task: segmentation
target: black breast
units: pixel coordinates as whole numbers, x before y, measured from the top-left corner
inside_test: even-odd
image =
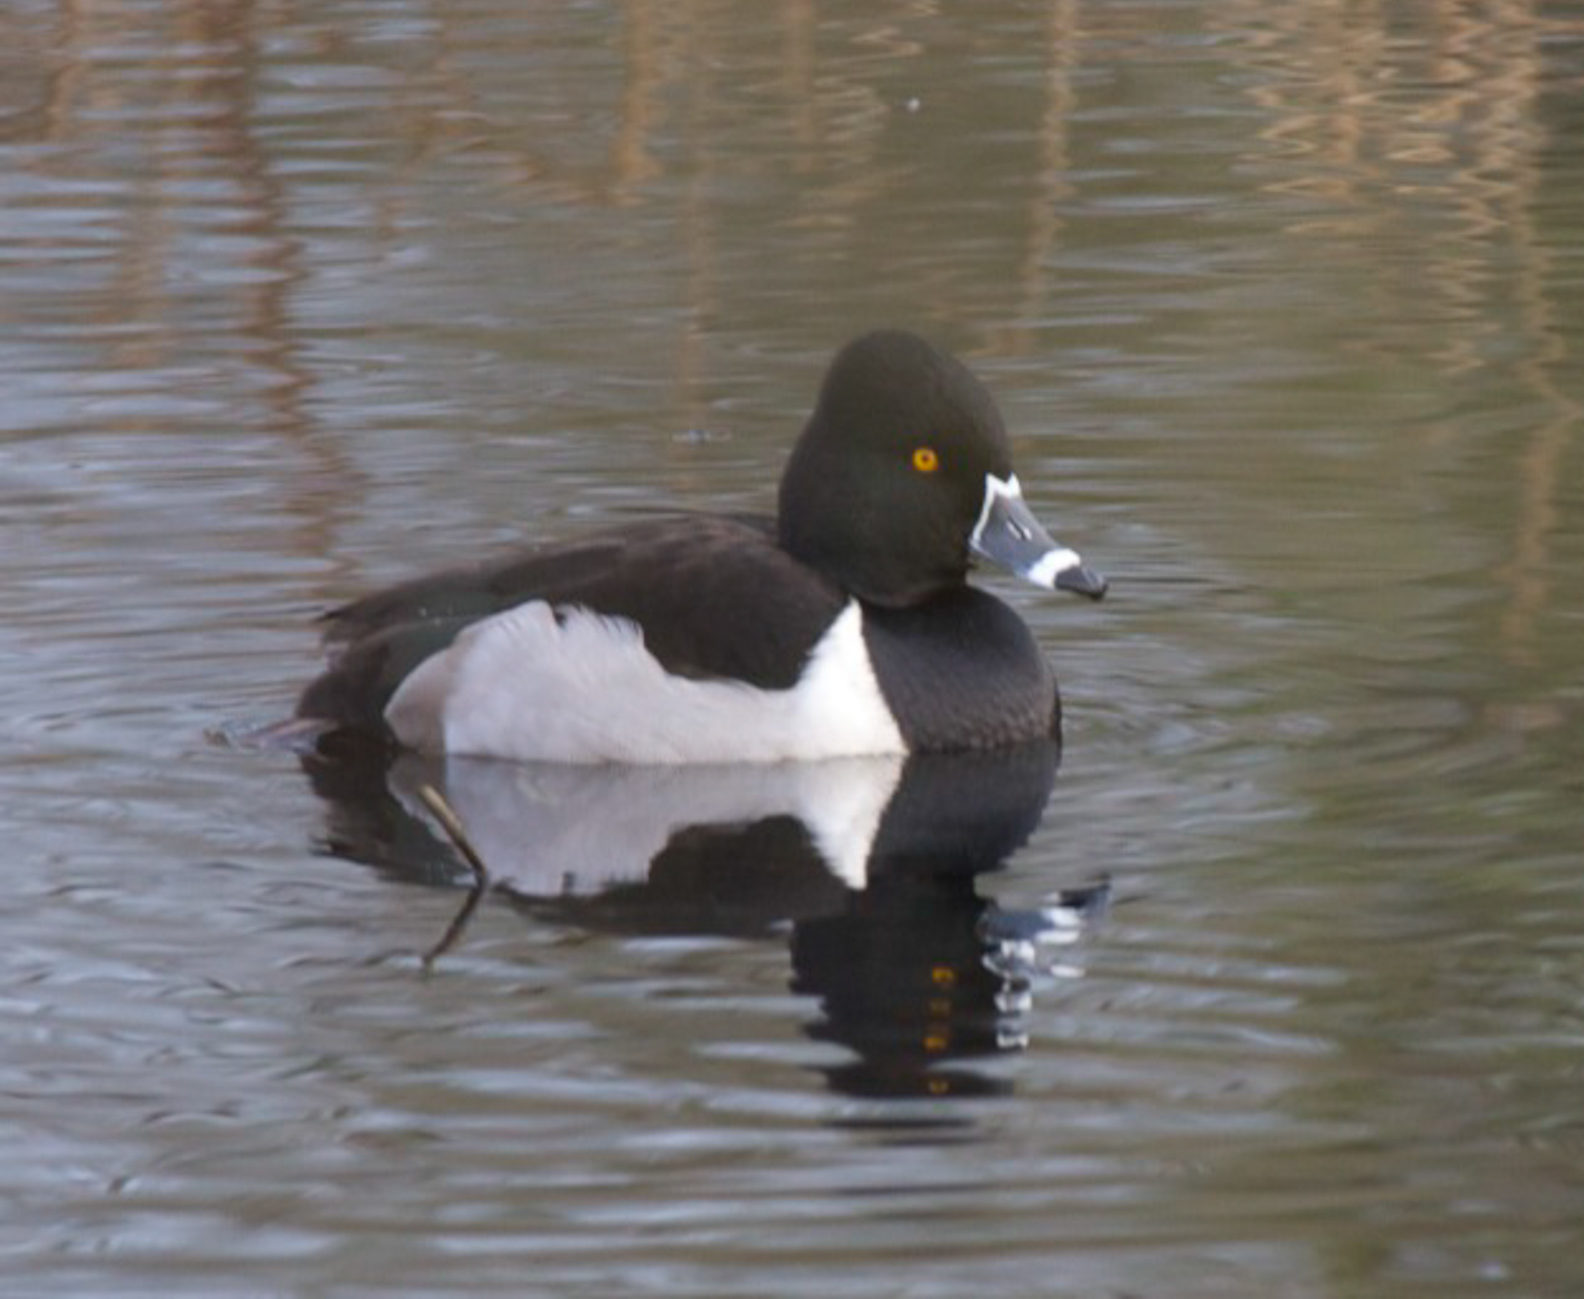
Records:
[[[1005,604],[983,591],[964,586],[907,609],[865,608],[865,635],[880,687],[911,751],[928,752],[985,749],[1060,736],[1060,706],[1055,677],[1026,624]]]

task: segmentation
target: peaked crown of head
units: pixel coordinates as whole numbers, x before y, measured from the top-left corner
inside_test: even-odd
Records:
[[[1010,446],[1001,417],[988,391],[965,365],[913,333],[884,329],[861,336],[843,347],[830,364],[813,411],[783,473],[779,501],[779,536],[786,550],[867,601],[888,606],[905,606],[964,583],[969,565],[968,539],[982,508],[987,475],[1011,476]]]

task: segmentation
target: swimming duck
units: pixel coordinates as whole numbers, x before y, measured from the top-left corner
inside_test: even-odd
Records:
[[[871,754],[982,750],[1060,735],[1060,702],[1054,674],[1028,627],[1004,602],[966,582],[974,560],[989,560],[1041,587],[1101,598],[1108,583],[1045,531],[1023,500],[1002,420],[989,393],[965,365],[912,333],[890,330],[863,335],[837,353],[780,480],[777,517],[681,514],[617,526],[590,537],[417,578],[335,609],[324,617],[330,665],[299,699],[297,713],[319,730],[355,733],[407,749],[528,761],[641,763],[770,762]]]

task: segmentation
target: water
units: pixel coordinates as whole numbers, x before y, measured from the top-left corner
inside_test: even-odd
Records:
[[[500,4],[21,3],[0,15],[0,815],[7,871],[0,926],[5,1275],[20,1293],[44,1294],[1572,1295],[1584,1281],[1580,760],[1584,476],[1580,470],[1584,28],[1567,8],[1010,4],[839,13]],[[877,322],[917,327],[966,355],[1002,399],[1029,493],[1052,528],[1114,578],[1100,607],[1006,588],[1058,664],[1070,717],[1060,771],[872,772],[840,782],[853,814],[819,780],[575,786],[540,771],[503,790],[457,770],[328,787],[288,752],[247,743],[315,670],[313,613],[379,582],[525,536],[556,537],[661,506],[758,507],[834,345]],[[424,964],[469,894],[455,854],[414,815],[414,780],[441,778],[518,888],[486,897],[450,950]]]

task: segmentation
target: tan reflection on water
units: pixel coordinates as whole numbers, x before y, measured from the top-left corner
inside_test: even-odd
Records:
[[[1323,221],[1324,235],[1365,241],[1401,221],[1424,233],[1423,260],[1383,269],[1382,290],[1419,292],[1441,303],[1435,314],[1446,330],[1434,359],[1447,376],[1479,370],[1511,315],[1527,343],[1517,368],[1542,415],[1518,460],[1513,542],[1503,573],[1512,590],[1500,627],[1505,653],[1513,663],[1533,663],[1534,624],[1546,605],[1552,532],[1564,456],[1584,417],[1584,406],[1557,382],[1569,363],[1567,344],[1555,329],[1548,288],[1554,281],[1548,244],[1537,236],[1533,218],[1542,179],[1536,156],[1549,139],[1537,105],[1544,71],[1541,44],[1581,25],[1529,2],[1488,5],[1437,5],[1419,10],[1417,40],[1407,41],[1387,24],[1400,15],[1386,6],[1341,10],[1328,6],[1235,5],[1218,9],[1231,31],[1266,30],[1256,44],[1282,65],[1283,78],[1260,86],[1253,97],[1276,118],[1263,137],[1302,160],[1301,174],[1277,187],[1322,195],[1344,209]]]
[[[538,23],[489,4],[410,6],[404,40],[370,45],[358,11],[221,0],[143,6],[62,2],[49,32],[21,29],[21,47],[44,68],[10,133],[58,147],[34,163],[42,177],[94,174],[85,145],[134,151],[105,254],[116,270],[90,317],[109,332],[108,363],[131,372],[162,363],[180,350],[182,301],[173,300],[190,182],[225,178],[230,230],[251,240],[246,276],[211,290],[239,300],[238,332],[275,379],[267,398],[280,433],[301,441],[311,421],[302,399],[315,382],[291,323],[291,300],[314,279],[292,221],[295,182],[261,123],[263,79],[288,48],[309,67],[374,66],[381,74],[344,132],[361,132],[393,166],[377,204],[396,214],[402,182],[471,155],[500,186],[575,207],[676,205],[686,264],[674,351],[678,390],[696,394],[707,376],[706,336],[735,289],[721,262],[725,193],[759,165],[731,133],[746,92],[763,137],[789,145],[790,227],[819,230],[822,243],[853,241],[902,182],[881,151],[887,121],[915,105],[887,101],[875,70],[916,63],[924,111],[929,112],[948,40],[994,50],[995,42],[932,5],[900,6],[868,20],[800,1],[766,7],[748,24],[729,6],[620,6],[618,21],[581,39],[612,46],[619,75],[591,79],[577,67],[565,74],[565,118],[552,129],[518,120],[471,75],[466,58],[482,41],[515,52],[536,77],[560,77],[538,46]],[[1312,242],[1315,257],[1347,256],[1368,267],[1376,309],[1358,321],[1353,347],[1395,346],[1392,302],[1419,295],[1440,334],[1425,359],[1450,378],[1486,365],[1494,336],[1516,314],[1527,354],[1518,367],[1543,417],[1519,460],[1502,637],[1508,655],[1521,662],[1545,602],[1557,484],[1581,411],[1555,378],[1571,360],[1552,326],[1546,246],[1533,232],[1538,152],[1548,135],[1537,105],[1543,42],[1579,26],[1541,5],[1430,5],[1408,16],[1390,6],[1228,4],[1207,11],[1224,69],[1264,118],[1238,160],[1270,189],[1321,203],[1295,217],[1289,233]],[[979,352],[1025,354],[1061,285],[1051,271],[1063,238],[1063,205],[1075,196],[1073,115],[1094,108],[1110,88],[1085,85],[1085,72],[1159,57],[1159,12],[1061,0],[1036,11],[1043,108],[1028,126],[1022,201],[993,214],[999,235],[1021,251],[993,287],[946,256],[909,273],[933,278],[918,291],[940,314],[980,320]],[[305,499],[319,479],[345,484],[351,466],[314,463],[335,454],[319,441],[306,451]],[[1367,250],[1392,235],[1393,259],[1372,264]],[[1406,230],[1417,232],[1418,256],[1402,258]],[[326,96],[326,122],[342,111]]]
[[[56,146],[33,162],[42,179],[92,176],[104,163],[84,148],[132,150],[105,255],[115,273],[85,322],[104,327],[107,364],[131,372],[169,363],[182,350],[181,229],[193,206],[190,184],[225,179],[229,232],[249,239],[244,275],[208,290],[233,297],[252,361],[274,374],[267,398],[277,430],[304,448],[303,502],[323,480],[344,486],[356,469],[311,437],[303,397],[315,384],[292,323],[292,299],[314,280],[292,219],[296,183],[259,117],[270,110],[262,83],[286,47],[309,67],[376,66],[382,75],[365,94],[381,106],[340,126],[336,99],[326,96],[325,117],[394,161],[376,204],[396,216],[403,185],[458,157],[475,157],[499,186],[575,207],[676,205],[686,264],[674,351],[678,391],[697,395],[707,380],[709,330],[737,289],[721,263],[725,193],[759,165],[731,134],[746,87],[763,138],[788,144],[790,227],[819,230],[821,243],[853,241],[902,182],[881,154],[886,122],[917,104],[887,102],[875,70],[916,63],[923,111],[930,110],[945,40],[995,44],[931,5],[902,6],[869,20],[798,1],[765,8],[748,24],[730,7],[621,5],[617,22],[582,39],[612,46],[618,76],[563,81],[567,110],[555,128],[518,120],[469,74],[468,55],[483,41],[515,51],[535,76],[560,76],[538,47],[538,24],[489,4],[413,6],[403,41],[370,46],[357,11],[210,0],[143,6],[62,1],[50,31],[20,30],[20,47],[39,68],[9,135]],[[1271,190],[1318,202],[1288,229],[1320,258],[1346,258],[1369,270],[1352,347],[1398,347],[1395,302],[1421,297],[1439,335],[1424,359],[1450,379],[1479,369],[1514,327],[1525,341],[1517,370],[1542,415],[1517,461],[1501,643],[1513,662],[1530,661],[1534,624],[1547,607],[1556,493],[1582,412],[1558,379],[1572,360],[1551,319],[1549,251],[1532,224],[1547,129],[1538,109],[1543,43],[1579,25],[1539,4],[1432,5],[1405,15],[1389,6],[1227,4],[1207,11],[1225,69],[1264,118],[1238,160]],[[938,313],[981,320],[978,352],[1025,355],[1062,285],[1052,272],[1074,183],[1073,119],[1111,91],[1085,85],[1085,72],[1159,57],[1157,11],[1058,0],[1036,11],[1042,111],[1029,123],[1022,201],[994,214],[1001,238],[1021,250],[994,287],[947,256],[911,272]]]

